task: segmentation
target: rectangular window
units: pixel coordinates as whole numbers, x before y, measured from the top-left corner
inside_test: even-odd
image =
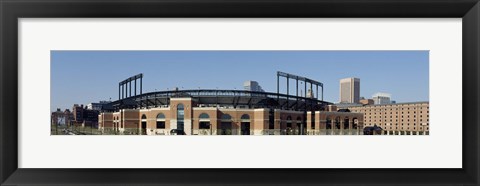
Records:
[[[208,122],[200,122],[199,125],[199,129],[210,129],[210,123]]]
[[[163,121],[157,121],[156,126],[157,129],[165,129],[165,122]]]

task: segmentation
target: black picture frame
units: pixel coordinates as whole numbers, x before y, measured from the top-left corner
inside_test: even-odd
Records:
[[[68,0],[59,1],[55,0],[0,0],[1,19],[0,24],[1,31],[0,96],[0,185],[143,185],[147,184],[170,185],[243,185],[247,184],[258,185],[433,185],[479,185],[479,122],[478,118],[479,47],[480,6],[477,0],[306,0],[181,0],[120,0],[116,1]],[[364,18],[462,18],[462,45],[463,111],[462,168],[456,169],[251,169],[18,169],[18,162],[18,62],[18,18],[56,18],[58,17],[75,18],[177,17],[228,18],[236,17],[249,18],[265,17],[272,18],[286,17],[293,18],[315,17]]]

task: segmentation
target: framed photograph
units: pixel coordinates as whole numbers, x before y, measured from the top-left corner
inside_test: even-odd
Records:
[[[227,185],[342,185],[441,185],[479,185],[478,123],[479,4],[477,0],[454,1],[441,0],[417,1],[249,1],[107,1],[74,0],[58,1],[20,1],[1,1],[1,51],[0,132],[1,138],[0,175],[1,185]]]

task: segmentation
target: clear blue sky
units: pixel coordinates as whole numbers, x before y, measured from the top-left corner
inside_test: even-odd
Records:
[[[324,100],[337,103],[339,99],[339,79],[349,77],[360,77],[361,87],[360,95],[370,99],[375,92],[386,92],[392,94],[392,99],[398,102],[429,101],[429,51],[51,51],[51,110],[58,108],[71,108],[74,103],[85,104],[102,100],[118,100],[118,82],[138,73],[144,73],[143,86],[143,92],[166,90],[175,87],[186,89],[235,89],[243,89],[243,82],[247,80],[255,80],[268,92],[276,92],[276,71],[282,71],[310,78],[324,83]],[[294,94],[295,81],[292,80],[290,92]],[[286,88],[281,87],[281,92],[286,93]],[[286,84],[286,79],[281,79],[281,83]]]

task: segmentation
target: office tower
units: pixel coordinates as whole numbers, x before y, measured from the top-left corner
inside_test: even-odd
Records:
[[[243,85],[244,85],[244,89],[249,91],[253,91],[264,92],[264,91],[258,83],[259,82],[253,81],[245,81]]]
[[[374,94],[372,97],[373,101],[374,99],[374,104],[389,104],[393,103],[391,101],[391,94],[378,92],[379,93]]]
[[[359,103],[360,97],[360,79],[358,78],[346,78],[340,80],[340,103]]]

